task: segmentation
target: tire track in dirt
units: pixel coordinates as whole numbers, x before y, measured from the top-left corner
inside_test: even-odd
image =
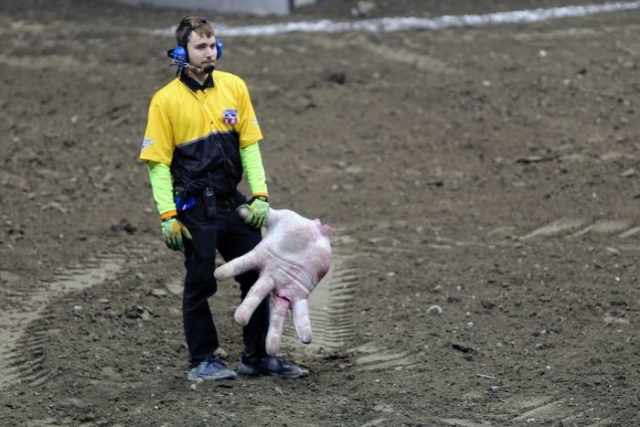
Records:
[[[6,300],[11,305],[0,314],[0,391],[16,383],[42,384],[51,374],[43,369],[43,346],[48,329],[47,308],[53,299],[65,294],[89,288],[110,279],[125,268],[133,268],[138,264],[143,262],[142,253],[150,250],[145,244],[135,244],[114,253],[99,254],[85,261],[80,265],[70,266],[55,274],[53,280],[40,282],[31,288],[21,282],[21,278],[3,271],[0,277],[5,285],[2,290]],[[30,355],[27,360],[24,355]]]
[[[555,425],[579,425],[587,427],[593,427],[610,425],[614,425],[615,421],[609,417],[605,419],[594,417],[592,413],[594,408],[590,403],[583,405],[578,404],[570,398],[563,398],[559,399],[546,396],[535,396],[531,397],[517,396],[505,401],[503,411],[516,411],[521,414],[511,420],[519,425],[524,424],[533,426],[542,425],[549,425],[549,422],[555,422]]]
[[[384,61],[388,61],[413,66],[419,71],[431,73],[439,73],[452,75],[461,74],[460,69],[433,56],[425,53],[425,48],[407,40],[408,49],[399,49],[396,45],[393,49],[389,48],[385,49]],[[350,34],[341,38],[333,37],[317,37],[309,41],[316,46],[331,51],[338,49],[359,50],[367,50],[376,56],[383,49],[380,44],[373,41],[363,35],[356,35]]]
[[[332,241],[333,260],[330,270],[316,287],[309,297],[309,310],[313,335],[312,342],[300,348],[296,333],[290,321],[284,332],[283,343],[309,356],[316,356],[341,350],[352,340],[354,325],[353,317],[350,310],[352,297],[355,291],[352,286],[359,278],[356,270],[349,265],[349,260],[356,255],[349,253],[349,244],[352,240],[345,230],[334,227]]]
[[[594,417],[593,412],[595,408],[589,403],[582,405],[576,403],[569,398],[563,398],[559,399],[548,396],[516,396],[501,403],[494,407],[492,412],[496,414],[512,414],[504,416],[504,420],[497,422],[482,421],[456,418],[433,418],[434,425],[458,427],[499,427],[505,425],[525,425],[533,427],[553,425],[566,426],[601,427],[618,425],[613,417],[603,418]],[[630,416],[633,410],[629,410]]]
[[[606,246],[613,252],[619,252],[620,250],[631,251],[635,251],[640,250],[640,245],[634,244],[626,244],[624,241],[637,235],[640,233],[640,225],[634,224],[633,219],[602,219],[591,221],[584,218],[572,218],[561,218],[540,226],[526,234],[517,237],[519,240],[528,241],[535,239],[545,239],[558,238],[568,240],[574,240],[585,236],[589,234],[606,235],[619,240],[612,242],[614,246]]]

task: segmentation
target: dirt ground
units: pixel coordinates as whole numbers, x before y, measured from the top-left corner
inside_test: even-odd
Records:
[[[308,377],[297,381],[260,378],[194,385],[186,380],[187,358],[180,315],[182,268],[180,256],[164,247],[144,165],[138,159],[150,96],[174,76],[164,52],[175,44],[172,38],[153,31],[172,27],[186,12],[79,0],[10,0],[0,4],[0,134],[0,426],[602,426],[640,426],[639,269],[637,260],[640,249],[639,119],[640,10],[531,23],[382,33],[346,32],[227,37],[219,68],[242,76],[250,88],[265,137],[262,146],[273,206],[322,220],[333,228],[333,270],[311,296],[314,343],[304,347],[289,330],[281,352],[310,370]],[[226,27],[321,19],[351,22],[397,15],[426,18],[598,3],[584,1],[488,0],[378,0],[369,17],[353,17],[354,0],[326,0],[319,5],[301,8],[288,18],[206,15]],[[211,302],[220,331],[224,357],[235,368],[241,349],[241,331],[231,318],[239,299],[236,283],[224,282]]]

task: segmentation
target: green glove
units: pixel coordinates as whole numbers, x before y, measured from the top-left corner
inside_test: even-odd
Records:
[[[184,251],[183,237],[189,239],[193,239],[187,228],[177,219],[174,217],[166,219],[161,223],[163,238],[168,248],[175,250]]]
[[[244,219],[245,223],[249,225],[257,228],[261,228],[266,226],[268,217],[269,205],[268,198],[265,196],[256,196],[251,198],[247,204],[242,205],[237,209],[244,208],[249,210],[248,216]]]

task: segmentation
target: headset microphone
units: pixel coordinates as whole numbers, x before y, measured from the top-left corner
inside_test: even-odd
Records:
[[[201,68],[202,72],[209,74],[213,72],[215,68],[215,65],[211,63],[207,63],[209,64],[206,64]]]
[[[185,47],[181,45],[179,45],[174,48],[167,51],[167,55],[171,60],[170,65],[174,65],[181,67],[187,68],[200,73],[212,73],[216,65],[212,64],[206,64],[201,68],[191,65],[188,61],[188,53]],[[219,39],[216,39],[216,59],[218,59],[222,56],[223,44]]]
[[[199,73],[209,73],[213,72],[215,67],[214,64],[206,64],[204,67],[200,68],[192,65],[186,62],[171,59],[170,65],[175,65],[179,67],[182,67],[187,68]]]

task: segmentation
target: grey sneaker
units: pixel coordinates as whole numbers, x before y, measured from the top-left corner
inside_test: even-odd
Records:
[[[307,372],[289,362],[277,357],[266,356],[264,357],[253,361],[243,358],[238,367],[238,372],[243,375],[252,376],[270,376],[282,378],[298,378],[306,374]]]
[[[209,356],[201,362],[188,373],[188,380],[193,381],[198,379],[207,380],[235,379],[237,375],[233,370],[228,369],[226,363],[221,359],[215,356]]]

